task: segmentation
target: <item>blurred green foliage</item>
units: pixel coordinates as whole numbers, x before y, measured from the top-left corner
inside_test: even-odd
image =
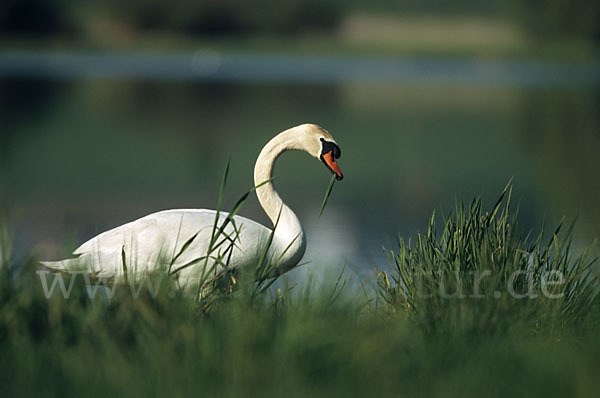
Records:
[[[577,38],[585,38],[596,42],[600,42],[600,0],[515,0],[513,13],[520,24],[532,37],[542,39],[562,37]]]
[[[202,1],[180,0],[175,4],[157,0],[130,0],[127,8],[123,9],[121,1],[112,0],[107,3],[108,11],[117,18],[123,18],[135,28],[142,30],[162,29],[194,35],[224,35],[254,33],[270,33],[283,34],[296,33],[309,29],[321,29],[330,31],[335,29],[340,19],[340,8],[338,4],[330,1],[300,0],[289,0],[277,2],[266,0],[247,1],[233,0],[208,0]]]
[[[126,2],[111,0],[96,4],[89,2],[82,3],[74,0],[6,0],[0,3],[0,34],[21,36],[42,35],[52,35],[86,29],[94,19],[104,18],[112,22],[120,22],[133,29],[141,31],[160,30],[190,35],[206,35],[295,34],[312,30],[334,32],[347,12],[372,12],[408,16],[416,14],[441,16],[482,16],[513,20],[534,38],[574,37],[597,42],[600,38],[600,0],[513,0],[509,2],[494,0],[484,2],[473,0],[459,0],[451,2],[435,0],[411,1],[397,1],[381,0],[369,2],[333,0],[320,1],[316,0],[205,0],[201,1],[179,0],[168,2],[157,0],[130,0]]]
[[[313,29],[329,31],[335,30],[339,23],[342,13],[341,3],[334,1],[300,0],[273,1],[267,0],[205,0],[201,1],[183,0],[168,2],[157,0],[133,0],[123,1],[109,0],[101,4],[85,3],[69,0],[7,0],[0,3],[0,34],[28,36],[29,35],[53,35],[71,31],[76,27],[83,30],[95,18],[104,17],[113,22],[121,22],[133,29],[141,31],[160,30],[175,32],[190,35],[224,35],[258,33],[291,34]]]

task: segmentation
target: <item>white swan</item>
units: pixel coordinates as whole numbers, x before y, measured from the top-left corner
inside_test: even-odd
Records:
[[[190,287],[198,283],[201,276],[206,274],[205,266],[213,266],[214,261],[205,261],[208,252],[217,211],[204,209],[178,209],[157,212],[102,233],[86,242],[72,253],[79,257],[55,262],[41,262],[45,266],[56,271],[66,272],[81,271],[89,272],[100,278],[122,278],[125,274],[140,276],[167,265],[181,285]],[[230,222],[223,231],[227,234],[238,237],[234,245],[224,244],[209,254],[214,257],[222,256],[227,258],[230,267],[239,268],[257,266],[272,234],[272,240],[267,253],[267,260],[276,264],[275,273],[282,274],[297,265],[305,252],[306,242],[302,226],[296,215],[282,200],[275,190],[271,181],[275,160],[286,150],[302,150],[319,159],[341,180],[343,176],[336,162],[341,153],[337,144],[329,133],[317,125],[305,124],[284,131],[273,138],[264,146],[257,159],[254,171],[254,181],[259,202],[276,228],[273,234],[270,229],[256,222],[237,215],[233,217],[235,228]],[[217,225],[221,225],[229,214],[221,211]]]

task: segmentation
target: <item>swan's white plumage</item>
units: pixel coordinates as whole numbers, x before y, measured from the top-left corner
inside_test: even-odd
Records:
[[[102,278],[121,278],[126,268],[127,274],[143,275],[162,266],[175,270],[180,284],[188,286],[198,282],[199,275],[203,272],[204,261],[197,262],[192,266],[185,266],[207,254],[216,215],[215,210],[197,209],[178,209],[157,212],[102,233],[86,242],[74,251],[77,258],[53,262],[42,262],[46,267],[65,272],[80,270],[91,272]],[[335,144],[331,135],[317,125],[305,124],[282,132],[266,144],[259,156],[255,166],[254,177],[258,199],[273,224],[277,226],[267,253],[267,259],[277,265],[277,273],[283,273],[296,266],[304,254],[306,242],[302,226],[294,213],[281,199],[275,190],[271,181],[274,164],[279,155],[287,150],[303,150],[318,159],[323,149],[321,145],[322,139]],[[256,265],[264,252],[272,232],[269,228],[237,214],[234,218],[237,232],[230,223],[224,233],[237,237],[229,263],[231,267],[242,268]],[[217,224],[221,225],[228,214],[221,211]],[[182,248],[196,233],[197,235],[182,253]],[[126,267],[122,266],[124,256]]]
[[[46,267],[67,271],[77,269],[77,265],[84,266],[86,271],[95,273],[98,277],[107,278],[121,277],[123,273],[123,263],[122,256],[125,252],[126,266],[135,274],[139,275],[156,270],[160,266],[170,267],[174,271],[205,255],[207,251],[206,243],[210,240],[216,215],[216,211],[201,209],[179,209],[157,212],[102,233],[86,242],[74,251],[78,258],[54,262],[45,262]],[[240,232],[231,256],[230,267],[242,267],[257,263],[262,253],[261,249],[266,247],[271,230],[260,224],[241,216],[235,216],[236,226]],[[180,283],[186,285],[193,281],[201,269],[197,266],[192,266],[175,273]],[[217,225],[221,225],[228,214],[222,211]],[[233,226],[229,225],[224,231],[228,234],[234,234]],[[182,253],[182,248],[196,233],[197,235]]]

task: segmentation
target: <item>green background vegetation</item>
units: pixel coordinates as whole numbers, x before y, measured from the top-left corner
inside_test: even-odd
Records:
[[[444,54],[520,56],[527,57],[532,55],[565,59],[575,56],[582,59],[597,58],[597,46],[600,39],[600,1],[594,0],[476,1],[472,0],[444,1],[390,1],[292,0],[278,1],[212,0],[196,1],[180,0],[166,3],[156,0],[85,2],[66,0],[6,0],[0,6],[0,43],[11,48],[49,46],[58,48],[167,50],[181,48],[189,49],[201,43],[239,50],[334,52]],[[390,26],[397,30],[390,41]],[[437,45],[429,40],[432,34]],[[474,46],[468,44],[473,41],[480,42]],[[464,34],[457,33],[461,28]]]
[[[307,0],[288,0],[277,2],[265,0],[250,1],[238,0],[214,0],[198,1],[180,0],[167,3],[154,0],[130,0],[126,4],[116,1],[108,1],[100,3],[65,0],[6,0],[0,7],[0,28],[2,32],[14,35],[42,35],[81,32],[85,32],[92,21],[99,16],[126,24],[137,30],[170,30],[192,35],[229,35],[243,33],[297,34],[314,29],[333,31],[338,27],[343,17],[350,13],[361,12],[383,12],[404,15],[430,14],[452,16],[483,16],[501,18],[517,21],[529,32],[540,37],[565,35],[595,41],[600,40],[600,32],[597,21],[600,14],[600,3],[596,0],[581,0],[569,1],[559,0],[507,1],[494,0],[483,2],[471,0],[459,0],[451,2],[435,0],[409,1],[396,1],[378,0],[369,2],[332,0],[319,1]]]

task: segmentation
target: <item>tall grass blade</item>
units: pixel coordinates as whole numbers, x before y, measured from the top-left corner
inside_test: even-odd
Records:
[[[317,220],[319,220],[325,208],[334,185],[336,180],[336,176],[332,175],[327,189],[321,206]]]

